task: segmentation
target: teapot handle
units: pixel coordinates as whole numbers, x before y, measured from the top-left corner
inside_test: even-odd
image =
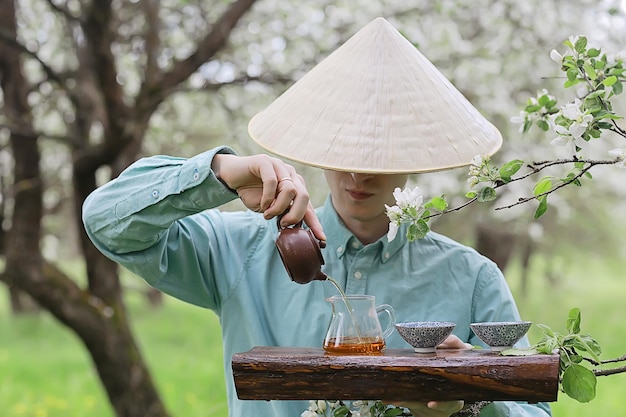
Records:
[[[277,217],[277,226],[279,230],[290,228],[302,228],[303,222],[302,220],[296,224],[289,226],[282,226],[280,222],[281,218],[289,211],[285,211]]]
[[[389,321],[383,333],[383,338],[388,338],[395,329],[396,318],[395,317],[395,312],[392,306],[388,304],[382,304],[375,308],[378,314],[383,313],[383,312],[387,314]]]
[[[277,226],[279,231],[287,229],[304,229],[303,227],[304,223],[303,220],[293,225],[283,227],[280,222],[281,218],[288,212],[286,211],[277,217]],[[326,248],[326,241],[316,239],[310,229],[306,229],[312,241],[316,243],[319,248]]]

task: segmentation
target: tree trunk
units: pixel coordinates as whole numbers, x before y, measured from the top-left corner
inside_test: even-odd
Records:
[[[11,307],[11,312],[15,315],[25,313],[30,313],[35,312],[39,310],[38,304],[33,300],[33,298],[26,293],[15,287],[9,285],[9,295]]]
[[[18,128],[10,133],[15,162],[15,200],[12,227],[8,232],[7,261],[5,272],[0,278],[10,286],[26,292],[40,305],[75,332],[87,348],[114,409],[118,417],[167,417],[166,412],[131,333],[123,300],[117,265],[102,255],[90,242],[83,228],[81,210],[84,199],[97,187],[95,171],[109,164],[115,174],[125,167],[137,154],[152,113],[184,81],[225,46],[232,29],[256,0],[234,0],[200,42],[195,53],[180,61],[163,74],[158,66],[146,66],[144,84],[134,100],[128,100],[118,80],[116,61],[112,51],[117,40],[113,0],[86,2],[78,19],[60,5],[49,3],[60,19],[66,19],[68,33],[79,28],[85,37],[74,45],[79,64],[74,68],[66,68],[67,74],[56,74],[52,67],[43,67],[48,79],[67,95],[74,108],[75,118],[66,125],[72,137],[68,142],[72,145],[75,222],[87,268],[88,290],[81,289],[55,266],[44,261],[40,249],[43,188],[39,168],[38,137],[33,132],[32,120],[26,98],[28,89],[21,69],[19,53],[28,49],[19,44],[16,33],[15,4],[13,0],[0,0],[0,74],[9,124]],[[148,43],[147,62],[153,62],[160,50],[159,40],[158,1],[140,3],[151,10],[146,29],[153,35]],[[94,122],[98,122],[103,131],[103,140],[94,146],[88,139]]]
[[[6,266],[2,279],[11,287],[25,291],[58,319],[76,332],[88,349],[115,411],[119,417],[164,417],[168,415],[162,403],[131,333],[122,299],[116,265],[108,260],[91,245],[87,253],[92,293],[81,290],[69,278],[53,265],[44,263],[40,248],[43,189],[39,164],[40,155],[36,136],[26,133],[33,131],[31,114],[26,99],[28,91],[26,81],[22,73],[19,55],[16,49],[0,44],[0,67],[1,81],[8,117],[20,133],[12,132],[10,141],[15,163],[14,186],[14,208],[11,227],[7,235]],[[0,25],[16,37],[15,10],[13,0],[0,0]],[[86,191],[95,189],[95,177],[78,178],[78,206],[83,201]],[[107,298],[99,297],[93,294],[107,294]]]
[[[478,252],[495,262],[502,271],[504,271],[511,257],[515,245],[516,235],[512,232],[503,228],[488,224],[479,223],[476,230],[477,237],[475,247]]]

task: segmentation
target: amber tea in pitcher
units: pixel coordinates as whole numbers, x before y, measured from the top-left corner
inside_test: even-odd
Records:
[[[392,307],[386,304],[375,307],[375,297],[370,295],[343,295],[341,296],[333,296],[327,299],[332,304],[332,316],[323,345],[324,350],[328,353],[339,354],[378,354],[385,348],[385,338],[389,336],[394,329],[395,313]],[[381,312],[387,314],[389,322],[383,332],[378,316]]]

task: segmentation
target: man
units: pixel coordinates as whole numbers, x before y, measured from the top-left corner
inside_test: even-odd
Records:
[[[275,218],[283,213],[281,224],[285,226],[304,221],[318,239],[326,241],[324,272],[339,282],[347,294],[375,294],[377,303],[392,304],[398,321],[436,320],[456,322],[455,334],[441,347],[464,347],[466,342],[481,344],[470,331],[470,322],[519,320],[517,309],[502,274],[493,263],[472,250],[435,233],[415,242],[407,242],[402,229],[395,240],[387,241],[388,222],[384,205],[394,205],[392,190],[406,185],[408,174],[467,165],[475,154],[491,154],[501,145],[500,135],[422,56],[383,19],[375,19],[252,120],[249,131],[255,140],[271,152],[323,169],[331,192],[324,206],[314,211],[303,179],[290,164],[266,155],[238,156],[229,147],[218,147],[187,159],[163,156],[142,159],[92,194],[86,201],[82,213],[88,235],[104,254],[145,279],[151,285],[182,300],[215,311],[221,319],[230,416],[297,417],[307,408],[307,401],[238,401],[230,368],[230,355],[258,346],[321,347],[331,311],[324,299],[337,293],[333,286],[323,280],[301,285],[290,281],[274,244],[278,229]],[[550,416],[548,405],[501,402],[484,407],[481,416]],[[464,406],[462,401],[405,404],[415,416],[448,417]],[[214,209],[238,197],[250,211],[225,213]],[[422,77],[395,88],[406,68]],[[395,333],[386,340],[388,347],[405,348],[409,346]],[[338,106],[329,110],[322,105]]]

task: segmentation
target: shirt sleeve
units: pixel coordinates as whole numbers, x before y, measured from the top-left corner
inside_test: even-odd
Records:
[[[472,322],[503,321],[516,321],[521,320],[519,312],[509,287],[500,269],[492,261],[487,261],[481,269],[472,303]],[[480,413],[480,417],[548,417],[552,415],[549,405],[544,403],[531,404],[524,402],[503,401],[505,402],[494,402],[485,407]],[[525,336],[515,346],[521,348],[529,346],[529,339]],[[474,334],[469,342],[474,345],[486,345],[479,339]]]
[[[116,178],[91,193],[84,202],[82,216],[86,232],[96,247],[106,256],[143,278],[150,284],[182,300],[205,307],[216,309],[223,294],[228,291],[227,284],[217,283],[214,276],[223,274],[211,253],[217,233],[222,233],[219,215],[209,215],[210,210],[236,198],[236,194],[219,181],[211,169],[212,158],[218,153],[235,153],[231,148],[221,147],[210,150],[188,159],[165,156],[157,156],[141,159],[130,166]]]
[[[230,148],[222,147],[207,151],[189,159],[166,156],[157,156],[141,159],[130,166],[116,178],[96,190],[87,197],[83,205],[83,221],[87,233],[97,245],[115,253],[125,253],[145,249],[159,239],[161,233],[169,228],[175,221],[188,215],[221,205],[236,198],[235,194],[218,180],[211,169],[212,158],[218,153],[235,153]]]
[[[549,405],[546,403],[531,404],[520,402],[494,402],[481,409],[480,417],[501,417],[505,416],[510,417],[551,417],[552,415]]]

